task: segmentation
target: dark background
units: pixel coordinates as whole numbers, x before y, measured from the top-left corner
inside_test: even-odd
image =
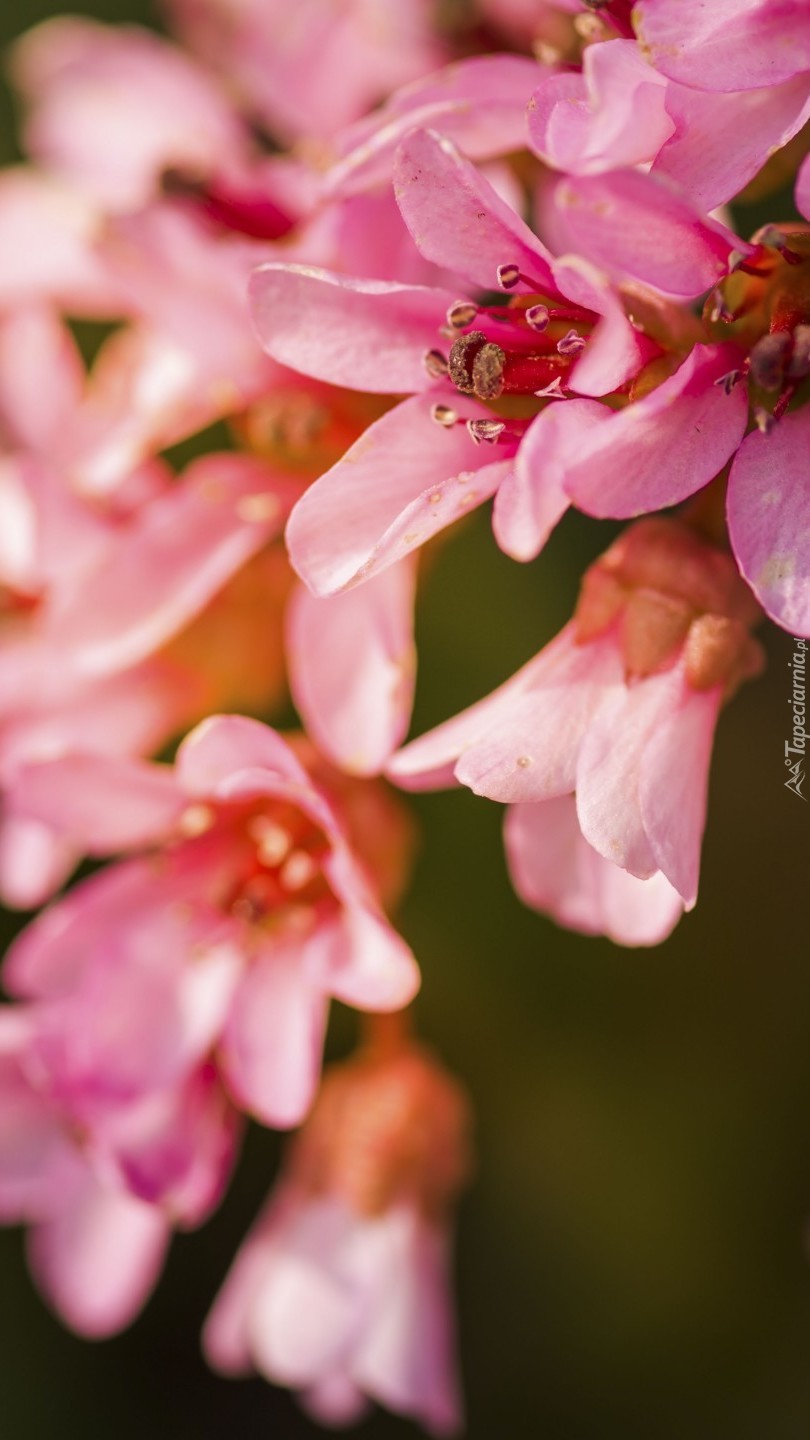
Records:
[[[427,797],[417,803],[426,830],[413,891],[401,923],[424,968],[418,1022],[472,1091],[478,1115],[479,1172],[461,1213],[458,1262],[460,1329],[472,1440],[805,1440],[810,1430],[810,1278],[802,1240],[810,1204],[810,914],[807,909],[810,808],[784,788],[783,743],[788,731],[790,637],[771,627],[764,636],[771,662],[764,678],[741,693],[721,718],[715,751],[699,906],[659,949],[632,951],[567,934],[519,906],[505,878],[500,839],[501,809],[464,792]],[[28,1281],[19,1231],[0,1232],[0,1432],[5,1440],[66,1440],[81,1436],[166,1440],[176,1437],[312,1440],[319,1434],[288,1395],[261,1382],[225,1382],[209,1374],[198,1353],[198,1329],[242,1235],[260,1205],[278,1161],[277,1137],[254,1130],[229,1197],[205,1230],[175,1240],[165,1278],[140,1321],[120,1339],[90,1344],[69,1336],[47,1311]],[[490,689],[544,643],[569,616],[582,568],[608,543],[610,528],[569,516],[538,563],[522,568],[499,554],[481,514],[456,533],[430,569],[419,614],[420,680],[415,730],[420,731]],[[53,9],[41,0],[17,0],[0,15],[2,44]],[[153,20],[145,0],[95,0],[93,14],[105,18]],[[412,1426],[379,1413],[350,1434],[378,1440],[413,1434]],[[2,96],[0,160],[14,158],[11,104]],[[353,1023],[346,1012],[336,1013],[332,1049],[345,1048]],[[767,217],[742,211],[737,219],[743,233]]]

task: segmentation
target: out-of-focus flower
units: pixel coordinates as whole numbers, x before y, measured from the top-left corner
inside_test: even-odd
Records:
[[[630,943],[657,941],[672,928],[681,908],[695,905],[712,736],[720,707],[738,685],[761,669],[762,651],[749,633],[760,612],[730,558],[675,519],[649,519],[629,529],[586,574],[574,620],[539,655],[489,697],[407,746],[389,766],[390,775],[407,788],[421,789],[461,782],[477,793],[519,807],[507,830],[508,849],[520,893],[566,923],[591,932],[604,928],[613,938]],[[593,859],[572,831],[572,802],[560,803],[573,794],[581,836],[597,854]],[[556,821],[563,837],[549,870],[550,833]],[[554,813],[519,813],[549,800],[557,801]],[[612,876],[603,862],[619,867],[637,881]]]
[[[247,110],[285,142],[301,139],[328,139],[340,127],[361,116],[396,88],[427,73],[441,63],[447,53],[433,22],[434,0],[411,0],[407,7],[394,0],[352,0],[338,5],[332,0],[302,0],[293,13],[283,0],[164,0],[170,19],[183,39],[238,92]]]
[[[381,912],[369,872],[357,862],[335,812],[285,742],[266,726],[242,717],[215,717],[201,724],[182,743],[174,769],[121,758],[75,755],[20,769],[8,807],[68,832],[92,855],[134,850],[144,853],[77,886],[24,932],[10,950],[6,981],[14,994],[26,997],[64,985],[76,968],[92,988],[123,928],[136,963],[142,950],[164,958],[155,980],[176,998],[164,1011],[183,1020],[180,998],[207,956],[221,980],[213,1006],[212,1036],[225,1083],[237,1103],[271,1125],[295,1125],[307,1111],[317,1082],[330,995],[369,1011],[396,1009],[410,1001],[418,985],[418,972],[411,952]],[[124,954],[110,998],[132,1017],[127,1042],[136,1067],[146,1063],[155,1006],[128,1006],[128,984],[139,984],[140,965],[128,966]],[[183,1029],[175,1040],[169,1023],[167,1062],[182,1051]]]
[[[74,1330],[89,1336],[109,1335],[129,1324],[144,1304],[160,1272],[173,1226],[192,1227],[201,1224],[218,1200],[231,1169],[240,1127],[211,1064],[192,1064],[190,1043],[170,1079],[164,1063],[163,1044],[172,1022],[157,1006],[159,984],[116,993],[115,963],[79,996],[63,994],[64,974],[50,998],[0,1010],[0,1221],[29,1224],[28,1253],[34,1278],[58,1314]],[[152,1036],[135,1070],[130,1037],[139,1018],[143,1028],[149,1001]],[[142,983],[148,975],[164,957],[141,955]],[[210,985],[210,973],[190,982],[199,992]],[[111,962],[120,959],[130,937],[122,936]],[[159,1063],[150,1076],[149,1060]]]
[[[315,1107],[290,1153],[282,1180],[239,1255],[208,1320],[204,1338],[206,1354],[215,1368],[234,1375],[257,1369],[269,1379],[298,1390],[307,1409],[327,1423],[349,1423],[360,1417],[370,1399],[419,1420],[433,1435],[457,1433],[461,1421],[448,1284],[450,1211],[469,1170],[468,1107],[460,1087],[421,1049],[407,1042],[370,1047],[328,1072]]]

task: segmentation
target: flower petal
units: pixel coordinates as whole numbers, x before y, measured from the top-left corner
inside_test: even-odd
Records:
[[[717,476],[742,439],[748,420],[748,401],[743,385],[736,385],[729,395],[718,381],[737,365],[738,356],[731,347],[697,345],[676,372],[649,394],[614,414],[605,409],[605,420],[594,425],[579,447],[572,432],[563,435],[555,459],[564,471],[564,485],[573,502],[588,513],[600,516],[630,516],[676,504]]]
[[[407,731],[412,706],[416,659],[413,635],[413,609],[416,574],[413,562],[407,559],[391,566],[364,585],[327,599],[314,598],[304,585],[298,587],[287,607],[287,657],[292,695],[306,728],[320,750],[345,770],[362,775],[378,774]]]
[[[729,534],[740,569],[770,617],[795,635],[810,636],[810,494],[807,481],[807,456],[810,443],[810,412],[805,408],[784,416],[767,436],[755,430],[745,438],[732,465],[727,496]]]
[[[311,377],[356,390],[386,394],[420,392],[431,383],[423,362],[424,353],[435,346],[447,307],[458,297],[450,291],[385,281],[347,277],[311,266],[271,263],[259,267],[251,277],[249,292],[255,329],[263,348],[278,362]]]
[[[287,549],[296,570],[315,595],[332,594],[399,559],[493,492],[507,468],[499,462],[482,466],[482,448],[475,444],[464,425],[442,426],[433,421],[431,410],[437,401],[450,404],[456,395],[446,387],[438,387],[429,394],[404,401],[373,424],[334,467],[308,488],[293,510],[286,530]],[[491,416],[484,407],[464,398],[463,415],[478,418]]]
[[[400,145],[394,165],[394,190],[402,215],[421,253],[434,263],[458,274],[476,287],[496,289],[498,266],[515,263],[533,282],[528,287],[521,282],[519,288],[555,293],[548,252],[525,223],[497,193],[481,173],[457,151],[452,142],[434,132],[424,130],[411,133]]]

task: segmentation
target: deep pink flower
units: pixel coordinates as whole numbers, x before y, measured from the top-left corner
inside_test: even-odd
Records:
[[[422,253],[436,265],[456,271],[478,294],[500,280],[515,298],[495,307],[459,299],[452,290],[350,279],[302,265],[270,264],[257,271],[252,282],[254,314],[260,339],[274,359],[317,378],[350,388],[385,394],[418,393],[385,414],[303,497],[295,508],[286,534],[293,564],[316,595],[330,594],[357,583],[402,557],[468,509],[490,497],[517,465],[533,431],[532,418],[502,419],[494,403],[502,394],[522,397],[539,411],[543,396],[576,392],[597,396],[621,389],[660,350],[629,322],[620,296],[590,267],[573,259],[554,262],[530,230],[450,143],[428,132],[414,132],[401,144],[394,172],[399,207]],[[665,222],[663,228],[672,242],[688,230],[693,239],[690,264],[703,285],[722,275],[730,247],[715,231]],[[560,497],[547,519],[549,529],[566,505]]]
[[[168,998],[162,1005],[168,1031],[149,1038],[156,1006],[147,990],[142,1003],[127,1005],[128,985],[140,985],[141,969],[121,962],[108,1003],[127,1006],[131,1063],[152,1073],[156,1063],[147,1059],[155,1042],[164,1046],[166,1066],[181,1065],[188,1036],[203,1028],[206,1049],[215,1042],[223,1077],[237,1103],[274,1125],[296,1124],[309,1107],[316,1083],[330,995],[370,1011],[400,1008],[412,998],[419,980],[412,954],[381,913],[368,875],[356,860],[335,812],[282,739],[260,723],[237,717],[215,717],[198,726],[181,745],[174,770],[133,760],[73,756],[21,770],[9,807],[68,831],[90,854],[130,851],[147,852],[80,885],[32,925],[12,947],[7,964],[8,982],[14,994],[26,996],[63,987],[76,965],[93,985],[123,926],[131,953],[173,958],[149,981],[166,987]],[[214,971],[215,997],[205,983],[204,956]]]
[[[709,761],[715,722],[724,698],[761,667],[761,651],[748,632],[759,612],[730,559],[676,521],[658,518],[636,524],[587,572],[574,622],[510,680],[484,700],[407,746],[390,764],[389,774],[407,788],[430,788],[461,782],[477,793],[518,807],[507,828],[508,850],[520,894],[565,922],[592,933],[599,928],[627,943],[655,943],[674,923],[681,905],[691,909],[696,897]],[[591,856],[573,831],[571,805],[555,803],[573,795],[581,834],[597,856]],[[564,837],[550,873],[547,864],[554,821]],[[598,857],[625,871],[640,884],[612,877]],[[537,805],[554,800],[556,809],[543,815]]]
[[[316,1105],[290,1155],[282,1181],[242,1249],[207,1322],[204,1339],[207,1356],[215,1368],[234,1375],[258,1369],[267,1379],[295,1388],[314,1417],[331,1424],[352,1423],[372,1400],[416,1419],[433,1434],[457,1433],[461,1421],[448,1287],[449,1211],[468,1169],[466,1100],[458,1087],[427,1054],[410,1045],[391,1053],[368,1051],[328,1073]]]

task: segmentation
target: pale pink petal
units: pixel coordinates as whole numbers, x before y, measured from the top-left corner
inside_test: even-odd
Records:
[[[256,720],[240,716],[221,715],[209,717],[198,725],[183,741],[177,753],[176,766],[178,783],[189,796],[199,797],[216,796],[223,783],[245,770],[263,770],[291,784],[311,790],[309,778],[291,749],[276,731]]]
[[[619,295],[600,272],[580,257],[571,256],[555,262],[553,268],[556,285],[563,295],[577,304],[593,311],[601,317],[568,378],[567,384],[570,389],[583,396],[601,396],[619,389],[639,372],[648,360],[658,353],[657,348],[630,323]]]
[[[254,1296],[248,1321],[251,1352],[255,1365],[268,1379],[298,1388],[310,1384],[334,1370],[344,1369],[358,1330],[366,1318],[368,1267],[361,1252],[359,1275],[357,1251],[362,1249],[363,1223],[336,1200],[315,1198],[301,1208],[279,1237],[279,1241],[267,1263],[263,1280]]]
[[[399,1009],[411,1002],[418,990],[421,976],[411,949],[384,916],[350,895],[352,881],[346,877],[346,868],[339,855],[326,863],[325,870],[345,907],[335,919],[322,925],[319,932],[313,939],[311,960],[323,988],[336,998],[359,1009],[385,1012]]]
[[[71,313],[107,318],[118,317],[129,309],[118,286],[94,248],[98,221],[96,209],[78,194],[55,179],[22,167],[6,168],[0,176],[0,302],[5,307],[51,299]]]
[[[526,102],[543,71],[533,60],[519,55],[495,54],[474,56],[394,93],[386,105],[349,128],[340,138],[341,158],[328,174],[327,185],[330,194],[347,195],[390,178],[391,159],[396,146],[410,130],[433,128],[452,140],[470,159],[482,160],[524,148],[526,135]]]
[[[698,693],[688,688],[653,733],[645,748],[641,764],[639,799],[644,826],[658,867],[681,896],[687,909],[691,909],[697,899],[701,842],[705,824],[709,766],[715,727],[722,699],[722,686]]]
[[[733,93],[696,90],[671,82],[667,90],[666,107],[676,128],[653,162],[653,173],[668,176],[697,207],[706,212],[734,198],[759,171],[771,155],[787,143],[810,118],[810,100],[806,76],[798,76],[779,85]]]
[[[727,498],[729,534],[740,569],[769,615],[781,626],[796,635],[810,636],[810,492],[807,481],[807,457],[810,444],[810,414],[806,407],[784,416],[767,436],[755,430],[745,438],[732,465]]]
[[[655,945],[667,938],[683,912],[683,900],[660,872],[642,881],[603,857],[586,842],[579,827],[574,796],[562,796],[539,804],[511,806],[505,819],[504,839],[510,876],[518,895],[529,907],[549,916],[562,926],[590,935],[604,935],[622,945]]]
[[[516,560],[529,561],[539,554],[552,531],[569,507],[570,499],[564,485],[566,475],[565,462],[569,454],[577,455],[586,444],[589,433],[603,424],[611,412],[594,400],[553,401],[531,425],[520,446],[512,472],[506,477],[495,498],[493,521],[495,537],[502,550]]]
[[[321,751],[350,773],[378,774],[407,731],[412,706],[416,660],[413,632],[413,609],[416,574],[413,562],[406,559],[388,568],[362,586],[328,599],[317,599],[302,585],[294,593],[287,610],[287,659],[292,696],[308,731]]]
[[[496,733],[500,724],[530,687],[532,677],[541,657],[535,657],[492,693],[408,744],[393,757],[386,769],[388,777],[403,789],[417,791],[451,787],[456,784],[456,765],[460,757],[483,736],[491,731]]]
[[[422,1219],[411,1206],[400,1206],[390,1211],[384,1218],[387,1234],[387,1283],[381,1285],[374,1317],[365,1328],[351,1361],[350,1375],[360,1389],[393,1411],[418,1418],[434,1435],[455,1435],[463,1422],[454,1350],[454,1328],[450,1292],[447,1233],[438,1225]]]
[[[734,452],[745,432],[748,416],[748,399],[743,385],[735,386],[728,395],[720,380],[738,364],[739,357],[732,347],[697,345],[676,372],[645,397],[612,414],[605,408],[601,423],[593,411],[589,421],[591,428],[580,445],[570,424],[554,458],[564,473],[564,487],[575,504],[590,514],[601,516],[629,516],[675,504],[713,479]]]
[[[5,1005],[0,1012],[0,1190],[0,1219],[5,1225],[44,1220],[61,1209],[72,1189],[81,1180],[84,1165],[64,1119],[27,1081],[22,1070],[26,1036],[9,1034],[20,1014]]]
[[[316,596],[334,593],[401,558],[475,505],[490,497],[506,470],[500,462],[490,464],[463,424],[445,427],[434,422],[431,412],[436,401],[450,405],[458,396],[447,387],[435,387],[428,396],[416,396],[403,402],[374,423],[334,467],[308,488],[293,510],[285,532],[292,565]],[[465,397],[461,414],[479,419],[491,413]]]
[[[436,345],[447,307],[457,298],[453,292],[421,286],[402,285],[392,281],[356,279],[311,266],[270,263],[257,268],[250,281],[250,299],[254,325],[261,344],[274,360],[311,377],[352,389],[389,395],[423,390],[431,383],[423,362],[424,354]]]
[[[570,174],[586,175],[638,164],[652,158],[674,130],[665,107],[666,81],[645,62],[633,40],[617,39],[584,48],[582,75],[563,71],[549,76],[536,90],[529,105],[528,122],[532,148],[547,163]]]
[[[78,858],[73,847],[59,830],[40,821],[21,815],[5,814],[0,825],[0,895],[7,906],[17,909],[32,909],[44,903],[67,878]]]
[[[776,84],[810,68],[810,31],[805,0],[720,0],[640,0],[633,12],[634,27],[644,55],[661,72],[682,83],[709,90],[738,90]]]
[[[705,219],[661,179],[630,170],[585,177],[566,177],[557,184],[553,198],[571,248],[605,269],[611,275],[639,280],[672,295],[692,297],[707,291],[727,273],[731,251],[748,248],[715,221]]]
[[[667,722],[673,705],[680,699],[682,681],[678,672],[671,672],[649,677],[627,688],[621,686],[605,700],[590,725],[579,752],[576,779],[576,797],[579,822],[585,839],[603,856],[643,880],[653,875],[659,867],[644,826],[639,790],[645,747],[659,726]]]
[[[306,940],[284,939],[281,935],[275,943],[268,943],[247,969],[235,996],[219,1051],[224,1080],[237,1104],[267,1125],[282,1129],[299,1124],[306,1115],[316,1090],[320,1072],[328,1004],[308,966]]]
[[[169,1225],[159,1210],[122,1193],[103,1189],[89,1177],[85,1189],[77,1196],[70,1197],[61,1215],[35,1228],[29,1235],[29,1259],[34,1278],[53,1308],[71,1329],[87,1337],[103,1337],[125,1328],[138,1314],[161,1272],[169,1239]]]
[[[14,443],[41,453],[57,453],[62,432],[70,422],[83,393],[85,372],[78,349],[69,332],[52,311],[42,306],[21,309],[6,317],[0,327],[0,410],[8,436]]]
[[[498,714],[496,723],[488,727],[462,754],[455,769],[456,778],[476,793],[504,803],[535,802],[574,789],[579,748],[596,707],[621,685],[621,670],[613,639],[582,645],[573,644],[570,631],[563,631],[534,663],[529,687]]]
[[[47,642],[57,650],[68,646],[78,668],[86,675],[117,669],[140,661],[166,641],[210,600],[232,574],[279,530],[297,487],[289,480],[277,477],[262,463],[244,454],[209,455],[191,464],[181,482],[148,506],[119,546],[109,546],[105,555],[84,579],[81,588],[54,602],[48,618]]]
[[[554,292],[549,253],[524,222],[502,199],[481,173],[443,136],[424,130],[411,133],[398,148],[394,169],[394,189],[403,217],[421,253],[434,263],[457,273],[474,286],[495,290],[499,265],[516,264],[532,283],[520,283],[519,288]]]
[[[145,845],[171,832],[187,802],[171,770],[127,757],[74,754],[22,768],[17,774],[11,796],[12,813],[33,819],[66,833],[74,845],[90,854],[101,855]]]

